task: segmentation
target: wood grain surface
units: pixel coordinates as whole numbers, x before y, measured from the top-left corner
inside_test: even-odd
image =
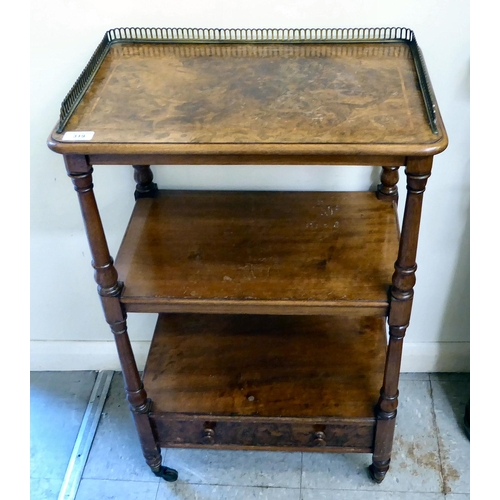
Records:
[[[430,129],[411,53],[406,43],[307,44],[162,44],[121,43],[112,46],[90,87],[66,127],[66,131],[95,131],[92,142],[75,146],[93,153],[97,144],[129,144],[129,152],[148,152],[131,145],[189,145],[192,151],[195,145],[227,145],[276,144],[325,145],[346,144],[367,146],[384,145],[388,154],[392,145],[418,146],[422,150],[439,143],[442,148],[445,135],[443,128],[436,137]],[[56,142],[61,140],[62,134],[52,134]]]
[[[308,417],[373,418],[383,377],[386,342],[384,318],[356,318],[321,316],[292,316],[161,314],[159,318],[149,354],[143,378],[145,387],[153,403],[152,412],[157,413],[171,413],[273,417]]]
[[[366,308],[381,315],[387,312],[389,288],[398,250],[398,227],[393,204],[378,200],[374,192],[252,192],[160,191],[158,198],[138,200],[116,261],[119,278],[125,284],[121,299],[128,311],[247,312],[303,313],[320,304],[331,312],[332,307]]]
[[[278,417],[225,417],[209,415],[185,415],[151,412],[149,416],[158,434],[158,444],[163,448],[171,447],[250,450],[324,452],[335,452],[346,453],[353,452],[372,453],[376,422],[374,418],[355,418],[349,419],[330,417],[302,418]],[[207,437],[207,431],[213,434]]]

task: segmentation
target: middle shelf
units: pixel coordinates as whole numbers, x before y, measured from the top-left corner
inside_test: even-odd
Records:
[[[138,199],[114,264],[124,285],[121,300],[128,312],[171,312],[273,314],[338,314],[384,316],[387,312],[389,303],[388,295],[399,243],[399,230],[395,206],[390,202],[378,200],[374,192],[243,192],[221,191],[161,191],[156,198]]]

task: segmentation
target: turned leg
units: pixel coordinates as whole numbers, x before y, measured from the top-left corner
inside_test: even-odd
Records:
[[[399,167],[382,167],[381,179],[381,183],[377,186],[377,195],[378,199],[398,202],[398,189],[397,185],[399,178]]]
[[[383,383],[377,408],[377,422],[374,447],[373,460],[369,470],[372,478],[379,483],[383,480],[389,468],[392,449],[398,402],[398,386],[404,336],[409,323],[413,298],[413,291],[415,283],[416,261],[416,255],[423,195],[427,180],[430,175],[432,163],[432,158],[409,158],[406,170],[407,180],[407,196],[401,234],[399,251],[392,280],[389,317],[389,339]]]
[[[101,299],[105,318],[114,336],[124,378],[127,398],[138,434],[145,459],[154,474],[168,481],[175,481],[177,477],[177,471],[161,465],[162,459],[148,416],[151,402],[147,397],[138,371],[127,331],[126,315],[120,302],[120,296],[123,284],[118,281],[118,275],[110,255],[93,191],[92,176],[92,168],[87,162],[84,156],[74,155],[66,155],[65,160],[68,175],[72,180],[77,192],[92,257],[92,265],[95,270],[95,280],[98,286],[98,293]]]
[[[133,165],[134,171],[134,179],[136,183],[135,199],[156,197],[158,193],[158,189],[157,184],[153,182],[153,174],[151,169],[149,165]]]

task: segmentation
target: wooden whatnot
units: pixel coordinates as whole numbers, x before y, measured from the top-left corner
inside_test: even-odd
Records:
[[[382,481],[389,467],[398,401],[398,387],[403,341],[411,315],[422,199],[434,156],[447,148],[447,136],[412,31],[355,32],[314,40],[317,35],[287,40],[230,38],[225,40],[183,38],[172,31],[155,31],[133,40],[135,33],[111,30],[76,86],[51,137],[47,145],[62,155],[78,195],[106,321],[113,332],[125,380],[125,389],[146,461],[156,475],[173,482],[178,472],[161,464],[160,447],[193,447],[374,453],[369,473],[376,482]],[[174,191],[157,188],[150,165],[187,165],[369,165],[381,167],[381,180],[376,192],[276,192]],[[133,165],[136,203],[115,261],[110,255],[93,191],[92,168],[99,164]],[[127,313],[158,313],[158,320],[142,379],[136,366],[127,331]],[[407,192],[401,230],[397,218],[399,167],[405,167]],[[90,140],[66,140],[65,132],[93,132]]]

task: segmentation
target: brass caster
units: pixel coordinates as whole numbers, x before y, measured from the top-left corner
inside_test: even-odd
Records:
[[[156,476],[161,478],[168,482],[173,482],[177,480],[178,478],[178,472],[174,469],[165,466],[161,466],[159,470],[153,470],[153,472]]]

